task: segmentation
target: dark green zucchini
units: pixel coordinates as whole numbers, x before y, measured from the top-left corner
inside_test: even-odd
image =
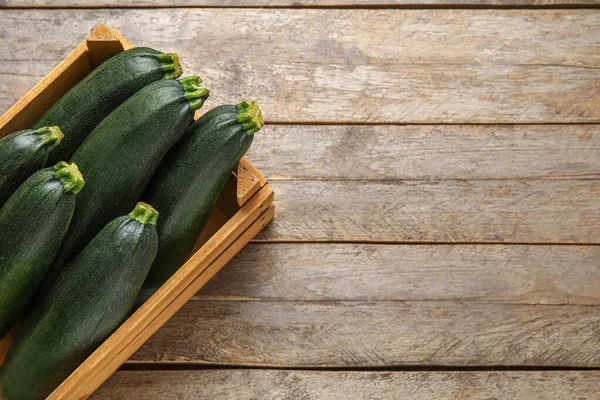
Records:
[[[209,92],[208,88],[200,87],[201,79],[197,77],[189,77],[178,80],[164,80],[148,85],[125,102],[112,113],[94,130],[77,151],[72,158],[86,177],[86,190],[78,199],[73,220],[59,254],[49,273],[49,280],[65,265],[100,231],[104,225],[117,216],[125,213],[135,205],[152,175],[167,152],[180,138],[193,121],[194,110],[201,107]]]
[[[45,127],[35,130],[29,129],[17,132],[0,139],[0,207],[19,186],[30,176],[35,172],[41,169],[46,165],[49,152],[63,139],[63,134],[57,126]]]
[[[84,187],[84,181],[75,164],[60,162],[54,167],[43,169],[35,173],[22,184],[0,209],[0,337],[4,336],[30,303],[59,249],[72,217],[75,206],[75,195]]]
[[[26,318],[7,357],[0,381],[0,398],[10,400],[29,400],[44,399],[65,379],[117,328],[128,315],[157,251],[157,234],[155,226],[159,214],[150,206],[140,202],[133,212],[110,222],[73,261],[60,272],[54,285],[37,300],[30,315]]]
[[[138,306],[148,298],[182,266],[189,256],[216,203],[235,166],[247,151],[252,142],[253,136],[264,125],[259,107],[254,102],[244,102],[236,106],[220,106],[208,112],[192,125],[182,140],[169,153],[157,171],[143,197],[161,211],[161,220],[158,224],[159,240],[159,251],[137,302]]]
[[[32,128],[38,128],[45,126],[56,125],[60,127],[65,135],[64,142],[51,153],[47,165],[52,165],[61,160],[69,160],[83,141],[102,120],[127,99],[150,83],[164,79],[174,79],[179,77],[182,71],[177,54],[167,54],[148,48],[134,48],[118,54],[104,62],[68,92],[49,109]]]

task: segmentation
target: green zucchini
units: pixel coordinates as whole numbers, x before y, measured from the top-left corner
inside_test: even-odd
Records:
[[[101,230],[104,225],[117,216],[125,213],[135,205],[152,175],[167,152],[180,138],[193,121],[194,110],[200,108],[209,94],[209,89],[199,86],[202,80],[197,77],[188,77],[178,80],[164,80],[148,85],[125,102],[112,113],[94,130],[77,151],[72,159],[79,167],[86,178],[86,190],[78,199],[73,220],[59,254],[49,273],[49,280],[65,265]]]
[[[159,246],[157,257],[145,282],[137,304],[141,304],[148,298],[182,266],[188,258],[220,195],[235,166],[247,151],[252,142],[253,136],[263,125],[262,115],[256,103],[250,102],[243,102],[235,106],[220,106],[208,112],[192,125],[182,140],[169,153],[157,171],[143,197],[144,201],[151,202],[161,213],[161,220],[158,224]]]
[[[63,134],[57,126],[43,127],[36,130],[28,129],[17,132],[0,139],[0,207],[21,184],[30,176],[35,172],[46,166],[49,152],[62,140]]]
[[[76,165],[60,162],[54,167],[43,169],[35,173],[25,181],[0,209],[0,337],[4,336],[23,312],[35,294],[59,249],[72,217],[75,206],[75,196],[84,187],[84,181]]]
[[[120,53],[105,61],[55,103],[36,123],[33,128],[39,128],[45,126],[56,125],[60,127],[66,136],[63,143],[52,152],[47,165],[52,165],[61,160],[69,160],[83,141],[102,120],[127,99],[150,83],[164,79],[174,79],[179,77],[182,71],[178,56],[174,54],[166,54],[150,48],[134,48]]]
[[[150,206],[140,202],[129,215],[120,217],[110,222],[69,265],[63,269],[48,292],[42,294],[34,305],[32,312],[26,318],[7,356],[0,381],[0,398],[10,400],[27,400],[44,399],[86,359],[123,321],[128,315],[157,251],[156,221],[159,214]]]

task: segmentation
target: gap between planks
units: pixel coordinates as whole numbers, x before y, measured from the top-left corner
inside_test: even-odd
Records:
[[[408,365],[373,367],[303,367],[301,368],[297,367],[283,366],[275,368],[269,366],[251,365],[252,366],[233,364],[228,365],[216,364],[202,364],[179,362],[141,362],[129,361],[118,370],[123,371],[151,371],[155,370],[174,371],[230,370],[235,370],[239,369],[250,370],[274,370],[297,371],[309,371],[364,372],[408,372],[421,371],[425,372],[466,371],[480,372],[507,371],[523,372],[536,371],[600,371],[600,368],[592,367],[564,367],[550,366],[546,367],[542,366],[538,367],[516,366],[450,366],[438,365],[434,366],[426,365]]]
[[[466,297],[446,298],[418,299],[341,299],[337,300],[329,299],[290,299],[282,297],[256,298],[236,296],[203,295],[199,293],[199,297],[194,297],[193,301],[252,303],[279,303],[294,304],[335,305],[336,303],[353,304],[358,305],[366,303],[383,303],[392,304],[397,303],[401,304],[406,303],[436,303],[440,304],[449,303],[457,303],[484,304],[502,306],[506,305],[511,306],[521,306],[526,305],[534,307],[540,306],[565,307],[596,307],[600,309],[600,304],[562,303],[556,303],[552,302],[544,303],[531,303],[515,301],[490,300],[480,297],[474,297],[470,298]]]
[[[342,178],[300,177],[296,178],[290,177],[270,177],[268,181],[287,182],[303,181],[307,182],[311,181],[328,182],[366,182],[387,183],[408,182],[406,181],[417,182],[425,182],[446,181],[463,182],[467,183],[473,181],[518,181],[541,180],[560,180],[579,181],[600,180],[600,174],[595,174],[590,174],[555,176],[540,176],[493,178],[433,178],[429,179],[419,178],[399,178],[395,179],[359,178]]]
[[[318,305],[329,304],[334,305],[338,303],[350,304],[379,303],[397,304],[408,303],[436,303],[440,304],[449,303],[460,303],[479,304],[503,306],[521,306],[525,305],[535,307],[542,307],[546,306],[557,307],[588,307],[600,309],[600,305],[596,304],[562,303],[527,303],[512,301],[506,301],[484,300],[480,298],[449,298],[445,299],[441,298],[431,299],[414,299],[399,300],[389,299],[365,300],[361,299],[357,300],[351,300],[343,299],[339,300],[323,299],[311,300],[303,299],[269,298],[265,299],[257,298],[247,298],[219,296],[207,296],[195,298],[190,301],[251,303],[266,303],[305,304],[311,304]]]
[[[121,9],[126,10],[135,9],[133,10],[182,9],[238,9],[242,10],[281,9],[306,10],[348,10],[352,9],[361,10],[573,10],[600,9],[600,4],[587,3],[573,4],[550,4],[534,5],[526,4],[522,5],[504,4],[380,4],[367,5],[363,4],[333,5],[311,5],[293,4],[271,5],[225,6],[219,4],[209,5],[201,5],[169,4],[165,3],[156,5],[151,4],[139,5],[114,4],[84,5],[53,5],[35,6],[19,5],[15,6],[7,5],[1,5],[0,9],[13,10],[98,10],[104,9],[117,10]]]
[[[305,126],[355,126],[359,127],[364,126],[404,126],[408,127],[413,126],[480,126],[484,127],[505,126],[532,126],[575,125],[598,125],[600,121],[596,122],[592,121],[586,122],[562,122],[558,121],[540,122],[492,122],[472,122],[468,121],[462,122],[396,122],[392,121],[388,122],[348,121],[295,121],[265,120],[265,126],[292,126],[296,125]],[[3,60],[6,61],[14,61],[12,60]]]
[[[435,246],[444,245],[504,245],[519,246],[523,245],[532,246],[600,246],[598,242],[585,243],[565,242],[502,242],[492,241],[470,242],[438,241],[434,242],[422,241],[380,240],[353,240],[349,239],[345,240],[325,239],[320,240],[316,239],[277,239],[273,240],[265,239],[254,239],[249,243],[264,244],[366,244],[389,245],[416,245],[414,246],[425,245]]]

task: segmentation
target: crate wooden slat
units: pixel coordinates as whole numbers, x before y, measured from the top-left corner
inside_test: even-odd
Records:
[[[267,184],[267,180],[244,158],[240,162],[227,184],[208,223],[198,240],[195,252],[182,268],[152,297],[139,309],[76,370],[49,398],[54,400],[88,398],[122,364],[238,252],[269,223],[273,216],[273,193]],[[133,46],[116,30],[99,24],[86,39],[37,85],[0,118],[0,137],[32,125],[58,99],[106,59]],[[0,340],[0,367],[3,362],[17,329],[17,327]]]

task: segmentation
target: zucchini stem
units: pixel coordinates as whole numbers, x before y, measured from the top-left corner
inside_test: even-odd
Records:
[[[148,204],[143,202],[139,202],[134,209],[129,215],[129,218],[138,222],[144,225],[149,225],[156,226],[157,221],[159,214],[152,206]]]
[[[177,79],[182,75],[183,71],[181,65],[180,60],[178,55],[174,53],[163,53],[158,56],[158,60],[164,64],[162,68],[165,73],[164,79]]]
[[[235,106],[239,112],[237,120],[241,125],[247,135],[250,136],[257,132],[264,126],[264,122],[261,111],[257,103],[250,101],[245,101]]]
[[[48,126],[44,127],[34,130],[35,134],[43,136],[42,140],[43,146],[48,146],[48,150],[52,149],[61,142],[64,136],[63,132],[62,132],[58,126]]]
[[[209,97],[210,91],[207,87],[200,86],[202,79],[196,76],[189,76],[191,77],[182,78],[178,80],[181,85],[184,92],[184,96],[188,101],[189,105],[192,110],[196,110],[202,107],[207,98]]]
[[[84,188],[85,184],[83,177],[76,164],[74,163],[68,164],[67,162],[61,161],[54,166],[55,173],[53,177],[59,181],[66,192],[72,192],[73,194],[77,194]]]

